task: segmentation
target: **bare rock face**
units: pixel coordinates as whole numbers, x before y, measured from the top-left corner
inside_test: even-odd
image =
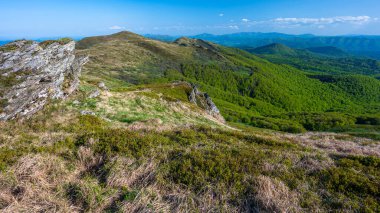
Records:
[[[0,105],[0,120],[7,120],[22,117],[29,117],[43,108],[50,99],[63,99],[76,90],[79,84],[79,76],[83,65],[88,61],[88,57],[75,57],[75,42],[70,40],[65,42],[52,41],[48,43],[40,43],[32,41],[20,40],[6,45],[0,48],[0,84],[0,98],[2,105]]]
[[[198,90],[197,86],[193,85],[191,85],[192,89],[189,96],[189,101],[206,110],[207,114],[208,113],[219,120],[220,121],[225,122],[225,121],[219,110],[212,100],[210,96],[206,93],[203,93]]]

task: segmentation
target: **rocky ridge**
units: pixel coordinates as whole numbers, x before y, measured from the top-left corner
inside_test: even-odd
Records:
[[[0,87],[0,98],[1,102],[0,111],[0,120],[8,120],[20,117],[29,117],[44,107],[50,99],[64,99],[76,90],[79,84],[79,77],[82,67],[88,60],[88,56],[75,56],[75,42],[68,39],[56,41],[48,41],[40,43],[32,41],[21,40],[10,43],[0,48],[0,80],[2,84]]]

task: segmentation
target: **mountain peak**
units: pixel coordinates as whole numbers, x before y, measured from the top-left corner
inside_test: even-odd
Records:
[[[137,34],[132,32],[126,31],[122,31],[108,36],[107,37],[118,39],[117,38],[121,39],[134,38],[143,38],[143,36]]]
[[[195,41],[196,40],[198,39],[193,39],[186,37],[181,37],[177,39],[172,43],[181,44],[189,44]]]
[[[101,36],[87,37],[79,41],[77,45],[77,49],[86,49],[91,47],[95,45],[100,43],[104,43],[109,41],[120,40],[141,40],[146,39],[142,36],[128,31],[122,31],[114,34],[103,36]]]

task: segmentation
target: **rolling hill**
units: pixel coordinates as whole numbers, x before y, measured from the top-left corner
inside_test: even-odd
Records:
[[[293,49],[282,44],[276,44],[278,43],[256,48],[246,48],[247,51],[253,53],[274,63],[281,64],[287,64],[307,72],[325,74],[361,74],[376,77],[380,77],[380,62],[376,60],[365,58],[360,58],[349,55],[341,50],[334,47],[320,47],[305,49]]]
[[[269,54],[284,55],[293,55],[297,54],[295,50],[284,45],[279,43],[274,43],[265,46],[256,48],[253,50],[251,51],[257,54]]]
[[[380,88],[380,82],[370,77],[350,75],[343,81],[354,82],[360,77],[360,82],[366,85],[368,94],[355,95],[351,92],[353,84],[340,84],[339,80],[329,81],[324,81],[305,72],[289,66],[271,63],[265,60],[238,49],[224,47],[201,40],[181,38],[172,43],[162,42],[145,38],[141,36],[127,32],[123,32],[108,36],[86,38],[78,42],[79,54],[89,54],[91,59],[84,69],[84,78],[89,81],[105,80],[108,85],[115,88],[144,83],[164,82],[176,80],[183,80],[197,84],[214,98],[224,116],[231,121],[239,121],[254,125],[284,130],[288,128],[301,131],[305,126],[293,120],[289,126],[287,113],[320,113],[321,118],[328,112],[363,114],[377,112],[380,98],[378,92]],[[282,45],[273,45],[269,49],[293,54],[298,52]],[[361,96],[371,97],[364,102]]]

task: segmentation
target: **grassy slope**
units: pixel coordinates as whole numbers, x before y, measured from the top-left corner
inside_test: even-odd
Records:
[[[88,81],[104,81],[110,86],[115,88],[128,85],[173,80],[184,80],[196,83],[216,99],[224,116],[233,121],[243,121],[254,125],[277,129],[288,130],[289,123],[282,115],[280,119],[278,115],[288,112],[319,112],[334,111],[355,114],[372,113],[378,108],[379,98],[376,91],[380,88],[378,82],[360,77],[361,81],[359,85],[324,82],[316,78],[311,78],[305,73],[289,66],[273,64],[238,49],[227,48],[198,41],[184,40],[173,43],[166,43],[152,40],[130,33],[123,32],[112,36],[87,38],[78,43],[80,52],[90,54],[92,61],[84,68],[84,78]],[[353,95],[350,90],[364,86],[370,88],[370,94]],[[297,126],[289,128],[297,131],[303,131],[297,121],[291,120]],[[275,119],[264,118],[259,116],[275,117]],[[358,100],[364,97],[367,101]],[[354,82],[357,77],[352,77]],[[371,104],[368,108],[368,100]]]
[[[328,108],[343,96],[350,99],[349,93],[342,90],[346,85],[332,86],[310,78],[298,70],[285,66],[278,66],[239,50],[219,47],[218,55],[203,48],[186,47],[152,41],[139,37],[134,41],[122,42],[126,37],[122,36],[121,40],[111,40],[80,51],[91,55],[92,62],[85,67],[81,87],[77,94],[62,102],[51,104],[30,120],[0,123],[0,192],[0,209],[10,212],[33,211],[92,212],[96,211],[125,212],[184,212],[205,211],[220,212],[265,211],[270,212],[293,211],[297,212],[336,211],[379,211],[379,175],[380,155],[379,142],[340,134],[295,135],[254,128],[240,124],[231,124],[237,129],[232,129],[215,120],[201,109],[189,103],[187,99],[190,88],[179,84],[165,83],[172,80],[182,79],[199,83],[203,92],[207,91],[225,115],[244,114],[255,116],[255,121],[267,125],[294,125],[291,117],[283,118],[293,108],[302,110],[321,106]],[[110,90],[101,90],[98,98],[87,98],[96,88],[99,81],[104,81]],[[330,99],[322,95],[320,99],[316,99],[310,94],[319,95],[317,89],[333,93]],[[80,110],[92,110],[96,116],[80,116]],[[303,99],[295,104],[291,103],[295,97],[314,99],[316,103]],[[307,92],[303,93],[299,87],[306,89],[303,84],[313,85]],[[369,126],[370,119],[363,117],[362,122]],[[268,119],[265,115],[278,115]],[[298,119],[298,112],[291,115]],[[165,59],[170,52],[171,60]]]
[[[179,86],[145,85],[112,91],[101,91],[101,95],[94,99],[87,98],[95,86],[84,84],[75,96],[61,103],[52,103],[35,117],[25,122],[0,123],[0,151],[1,209],[11,212],[20,211],[81,211],[88,212],[97,211],[130,212],[150,211],[159,212],[218,211],[284,211],[306,212],[315,211],[379,211],[379,173],[380,153],[378,142],[341,135],[312,136],[308,139],[294,135],[286,135],[236,124],[241,131],[229,129],[220,124],[207,119],[201,110],[187,102],[187,88]],[[80,116],[79,111],[84,109],[96,111],[96,116]],[[191,108],[190,112],[175,105],[179,102]],[[74,104],[73,100],[78,100],[80,104]],[[320,146],[322,140],[325,146]]]

